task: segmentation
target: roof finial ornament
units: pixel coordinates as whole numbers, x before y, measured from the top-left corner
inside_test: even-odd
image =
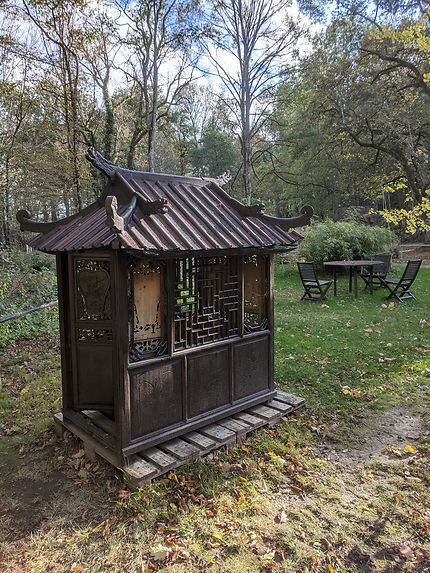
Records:
[[[106,225],[114,231],[115,233],[120,234],[124,231],[125,226],[124,223],[124,219],[117,213],[118,205],[116,196],[107,196],[105,206],[107,214]]]
[[[215,180],[218,185],[222,187],[228,183],[231,179],[232,178],[230,172],[230,170],[227,170],[217,178]]]

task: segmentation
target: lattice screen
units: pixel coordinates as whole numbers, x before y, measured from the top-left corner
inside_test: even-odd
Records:
[[[238,261],[237,257],[222,257],[189,257],[175,261],[174,324],[175,322],[174,350],[180,350],[238,335],[239,331],[239,309],[240,305],[239,292]]]

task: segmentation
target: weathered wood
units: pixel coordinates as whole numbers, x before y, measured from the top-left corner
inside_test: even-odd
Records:
[[[115,422],[111,419],[104,415],[100,412],[96,410],[83,410],[82,413],[87,417],[97,426],[106,432],[113,436],[115,436],[116,429]]]
[[[293,410],[295,410],[303,406],[304,406],[305,402],[304,398],[292,395],[278,389],[276,395],[275,399],[281,402],[287,403],[288,404],[292,406]]]
[[[189,432],[183,436],[184,440],[189,442],[198,448],[202,454],[210,451],[218,447],[217,443],[210,438],[204,435],[199,432]]]
[[[87,435],[92,437],[96,440],[103,446],[108,449],[115,451],[116,447],[116,443],[115,438],[94,424],[89,418],[85,417],[82,413],[69,410],[63,412],[64,416],[63,424],[69,419],[73,424],[77,426]]]
[[[140,456],[142,457],[150,462],[155,465],[163,471],[163,473],[168,471],[178,466],[178,460],[174,457],[158,448],[154,447],[143,451]]]
[[[268,422],[272,423],[273,422],[279,421],[282,415],[280,411],[274,409],[263,405],[259,405],[249,409],[249,412],[252,414],[262,418]]]
[[[176,458],[182,461],[186,460],[190,460],[200,455],[200,450],[193,445],[179,438],[172,439],[173,440],[160,444],[160,448],[172,455]]]
[[[61,413],[54,415],[54,429],[55,433],[59,439],[63,439],[64,438],[64,434],[67,429],[65,427],[63,423],[63,417]]]
[[[54,415],[54,423],[62,425],[66,429],[70,431],[74,436],[82,440],[85,450],[85,447],[93,449],[95,452],[117,468],[120,468],[120,464],[118,458],[112,448],[108,448],[101,444],[99,440],[94,438],[91,434],[87,432],[80,427],[64,417],[62,413],[58,413]]]
[[[267,407],[280,411],[282,415],[286,415],[287,414],[293,410],[293,407],[289,404],[280,401],[276,399],[274,399],[267,403]]]
[[[151,463],[144,460],[136,455],[132,455],[128,460],[127,465],[124,467],[123,472],[126,480],[130,482],[132,486],[139,486],[149,482],[153,478],[159,475],[159,469]]]
[[[293,411],[304,404],[304,400],[287,393],[278,391],[274,399],[265,406],[256,406],[248,410],[220,420],[217,424],[212,423],[196,431],[188,432],[180,437],[165,442],[156,447],[145,448],[136,455],[129,456],[124,464],[111,449],[103,446],[91,433],[95,428],[104,435],[113,438],[104,430],[112,430],[115,423],[100,412],[88,410],[83,414],[75,413],[79,421],[86,420],[86,429],[90,428],[89,434],[81,427],[64,418],[61,414],[55,414],[54,419],[56,430],[61,434],[65,427],[83,441],[86,454],[93,457],[96,453],[107,460],[123,472],[126,480],[132,488],[137,488],[166,473],[171,470],[207,453],[228,444],[241,442],[245,438],[246,434],[262,426],[274,424]],[[295,402],[295,407],[285,401]]]
[[[219,425],[220,425],[228,429],[237,433],[247,433],[253,429],[251,425],[242,420],[238,420],[231,418],[227,418],[219,421]]]
[[[200,432],[222,445],[227,444],[234,443],[236,440],[236,433],[218,424],[212,424],[201,429]]]

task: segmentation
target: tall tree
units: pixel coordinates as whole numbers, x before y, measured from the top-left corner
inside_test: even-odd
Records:
[[[50,62],[56,72],[58,71],[62,89],[64,118],[67,129],[67,142],[71,163],[73,167],[73,185],[77,209],[82,209],[83,203],[81,177],[80,146],[81,124],[79,95],[80,89],[79,85],[81,74],[80,63],[82,40],[81,27],[83,18],[82,12],[86,5],[86,0],[49,0],[45,1],[35,0],[30,1],[23,0],[24,9],[27,16],[40,32],[42,36],[45,56]]]
[[[206,54],[210,64],[205,73],[216,75],[220,80],[225,91],[225,100],[236,123],[241,150],[244,192],[248,202],[252,201],[254,191],[253,172],[253,141],[267,119],[273,103],[274,89],[280,80],[280,64],[287,53],[297,42],[300,31],[296,23],[288,16],[289,0],[217,0],[214,5],[208,25],[209,39],[205,44]]]
[[[127,163],[130,168],[134,167],[136,151],[142,139],[146,138],[148,170],[154,171],[156,166],[156,143],[159,122],[168,115],[170,108],[183,88],[192,81],[192,69],[190,68],[189,49],[198,9],[198,2],[194,0],[139,0],[123,10],[128,19],[129,31],[126,40],[131,52],[131,56],[124,71],[133,84],[132,91],[135,104],[135,118],[129,145]]]

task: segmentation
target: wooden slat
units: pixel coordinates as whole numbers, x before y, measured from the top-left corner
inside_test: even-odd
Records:
[[[200,428],[200,432],[208,436],[214,440],[219,444],[224,445],[222,444],[234,443],[236,440],[236,433],[218,424],[212,424],[201,429]]]
[[[76,437],[81,439],[84,445],[84,449],[91,449],[116,467],[119,467],[117,457],[113,449],[106,447],[91,435],[78,426],[74,424],[69,420],[63,417],[63,413],[58,413],[54,415],[54,421],[57,426],[61,425],[64,428],[68,430]]]
[[[143,451],[140,455],[147,460],[161,469],[163,473],[172,469],[178,466],[178,461],[176,458],[156,447],[154,447]]]
[[[176,458],[182,461],[191,459],[199,456],[200,452],[198,448],[191,444],[179,438],[174,439],[159,445],[160,448],[172,455]]]
[[[275,398],[276,400],[289,404],[294,408],[292,409],[296,409],[304,405],[305,401],[303,398],[295,396],[279,390],[278,389]]]
[[[218,444],[210,438],[204,435],[199,432],[190,432],[183,436],[184,439],[200,449],[201,453],[206,453],[216,448]]]
[[[248,423],[242,420],[238,420],[231,418],[227,418],[219,421],[218,424],[226,428],[239,434],[247,433],[254,428]]]
[[[279,401],[275,399],[270,401],[267,405],[269,407],[277,410],[280,411],[282,415],[285,415],[293,411],[293,407],[289,404],[282,402]]]
[[[262,418],[253,415],[247,412],[240,412],[234,416],[234,419],[240,420],[245,422],[252,426],[253,429],[255,429],[262,426],[266,424],[266,421]]]
[[[64,411],[64,425],[69,420],[75,425],[82,429],[85,434],[93,437],[104,446],[112,450],[116,450],[116,441],[114,437],[97,426],[88,418],[80,412],[76,412],[71,410]]]
[[[278,390],[275,397],[265,405],[258,405],[228,417],[195,431],[188,432],[184,435],[153,447],[141,451],[128,457],[124,467],[114,451],[115,422],[98,411],[88,410],[81,412],[70,412],[71,420],[59,414],[54,415],[55,426],[61,435],[61,428],[68,429],[83,441],[85,450],[91,454],[95,452],[106,459],[113,465],[121,470],[131,487],[139,487],[155,478],[204,454],[214,450],[226,444],[239,442],[252,430],[275,423],[291,412],[304,405],[304,399]]]
[[[82,413],[87,417],[97,426],[114,437],[116,433],[116,429],[115,422],[111,419],[104,415],[100,412],[96,410],[83,410]]]
[[[251,408],[247,411],[252,414],[262,418],[268,422],[275,422],[280,420],[281,416],[281,412],[272,408],[263,405],[259,405]]]
[[[127,465],[125,466],[123,471],[126,479],[130,479],[138,485],[145,483],[151,480],[151,479],[159,474],[159,470],[156,466],[151,463],[144,460],[137,455],[133,455],[128,458]]]

